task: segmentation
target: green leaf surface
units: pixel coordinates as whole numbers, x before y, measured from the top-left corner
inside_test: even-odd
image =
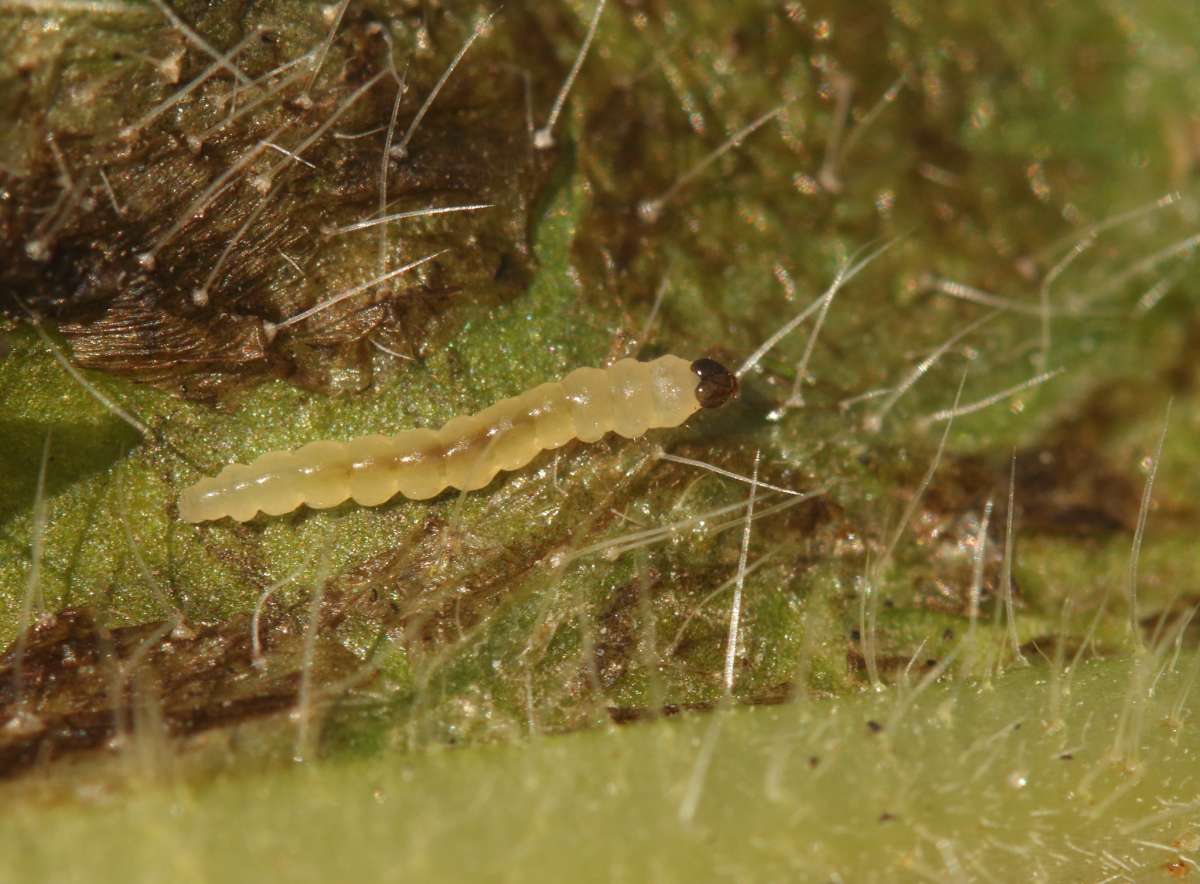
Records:
[[[1070,878],[1112,871],[1097,846],[1118,835],[1126,862],[1196,855],[1175,821],[1136,837],[1129,821],[1194,801],[1186,656],[1148,700],[1145,666],[1195,642],[1199,417],[1194,251],[1197,81],[1189,74],[1197,12],[1179,5],[718,3],[607,8],[548,152],[530,145],[582,40],[594,7],[567,1],[501,9],[464,56],[408,140],[408,126],[487,11],[472,4],[351,3],[335,34],[317,8],[279,0],[252,7],[181,2],[177,13],[222,52],[261,26],[271,37],[237,56],[255,77],[312,49],[323,66],[238,116],[228,73],[214,73],[168,111],[154,112],[213,60],[150,5],[8,6],[0,36],[0,134],[0,299],[8,311],[0,373],[0,636],[6,641],[0,766],[10,776],[23,837],[60,831],[86,864],[230,880],[266,862],[291,879],[340,877],[330,842],[353,858],[346,876],[456,878],[467,837],[487,870],[595,868],[597,878],[877,876],[898,861],[914,876]],[[747,370],[738,402],[641,439],[570,445],[471,494],[189,526],[174,508],[181,489],[227,464],[315,441],[437,425],[572,370],[630,354],[709,355],[735,367],[872,249],[879,253],[817,312]],[[105,783],[104,760],[172,772],[172,785],[120,791],[121,813],[101,821],[72,781]],[[730,700],[745,705],[789,704],[611,730],[597,725],[723,705],[734,584],[742,616]],[[450,251],[390,287],[372,286],[295,325],[288,318],[441,248]],[[343,234],[338,229],[379,213],[472,203],[491,207]],[[51,878],[60,837],[49,834],[13,874]],[[853,722],[900,711],[905,736],[863,737]],[[271,821],[245,853],[213,849],[260,817]],[[691,822],[677,819],[695,770],[712,763]],[[198,208],[211,182],[246,158],[246,175]],[[181,807],[145,844],[118,835]],[[503,798],[516,790],[536,813],[524,832]],[[836,763],[809,776],[800,760],[835,744]],[[1066,731],[1029,708],[1071,707]],[[747,529],[748,475],[763,482]],[[138,419],[144,436],[103,404],[106,397]],[[906,706],[922,673],[941,680]],[[1077,740],[1087,764],[1060,761]],[[330,830],[329,806],[353,808]]]

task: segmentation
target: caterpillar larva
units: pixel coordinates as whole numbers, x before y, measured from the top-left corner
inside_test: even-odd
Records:
[[[271,516],[286,513],[303,504],[313,508],[329,508],[350,498],[367,507],[381,504],[397,494],[416,500],[432,498],[449,487],[472,491],[488,485],[498,472],[520,469],[542,451],[559,447],[574,439],[592,443],[611,431],[635,439],[650,429],[679,426],[699,409],[719,407],[735,396],[739,385],[735,376],[710,358],[690,362],[670,354],[647,363],[625,358],[604,369],[578,368],[559,381],[542,384],[519,396],[506,399],[474,415],[453,418],[440,429],[410,429],[393,436],[369,435],[346,442],[316,441],[292,452],[271,452],[246,465],[225,466],[215,478],[205,478],[184,490],[178,501],[179,517],[190,523],[229,517],[245,522],[261,511]]]

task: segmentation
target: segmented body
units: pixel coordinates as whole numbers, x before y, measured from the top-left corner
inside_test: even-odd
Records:
[[[679,426],[700,408],[718,406],[736,393],[736,380],[711,359],[692,362],[668,354],[647,363],[625,358],[604,369],[579,368],[559,381],[542,384],[521,395],[501,401],[477,414],[453,418],[440,429],[412,429],[391,436],[369,435],[346,442],[317,441],[293,451],[270,452],[247,465],[233,464],[185,489],[178,502],[180,518],[191,523],[228,517],[245,522],[260,512],[278,516],[302,505],[326,509],[350,499],[367,507],[381,504],[398,494],[417,500],[431,498],[448,488],[475,490],[488,485],[498,472],[519,469],[544,450],[557,448],[574,439],[592,443],[611,431],[631,439],[651,429]]]

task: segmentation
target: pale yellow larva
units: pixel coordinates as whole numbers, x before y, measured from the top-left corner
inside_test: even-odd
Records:
[[[370,435],[346,442],[316,441],[295,451],[271,452],[246,465],[227,465],[215,478],[205,478],[184,490],[178,501],[179,516],[186,522],[199,522],[227,517],[246,522],[260,512],[276,516],[302,506],[329,508],[351,498],[360,505],[378,506],[398,494],[417,500],[432,498],[447,488],[475,490],[488,485],[498,472],[520,469],[541,451],[560,447],[573,439],[592,443],[611,431],[631,439],[651,429],[679,426],[700,408],[719,407],[737,394],[737,379],[711,358],[689,361],[669,355],[645,363],[623,358],[606,369],[578,368],[559,381],[542,384],[519,396],[505,399],[474,415],[453,418],[440,429],[409,429],[394,436]]]

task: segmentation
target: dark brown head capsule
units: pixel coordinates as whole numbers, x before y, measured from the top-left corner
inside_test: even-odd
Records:
[[[712,359],[702,358],[691,363],[691,369],[700,379],[695,392],[699,404],[704,408],[714,408],[722,406],[737,395],[739,387],[737,378],[719,363]]]

